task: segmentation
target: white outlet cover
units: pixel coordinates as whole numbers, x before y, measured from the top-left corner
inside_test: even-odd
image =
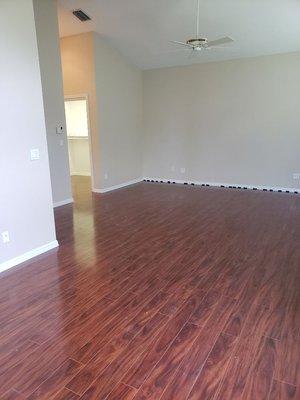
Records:
[[[171,171],[174,172],[175,172],[175,166],[173,164],[171,167]]]
[[[40,156],[39,149],[31,149],[30,152],[30,158],[32,161],[40,159]]]
[[[64,129],[62,125],[58,125],[60,126],[56,126],[56,134],[63,134],[64,133]]]
[[[185,167],[181,167],[183,168],[180,168],[180,172],[183,173],[187,172],[186,171]]]
[[[299,180],[300,178],[300,173],[294,173],[293,176],[294,181],[295,180]]]
[[[106,172],[104,175],[104,179],[107,180],[108,178],[108,174]]]
[[[9,233],[8,231],[4,231],[3,233],[2,231],[2,239],[3,243],[8,243],[10,240]]]

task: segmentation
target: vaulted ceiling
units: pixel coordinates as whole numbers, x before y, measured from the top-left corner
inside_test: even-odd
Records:
[[[230,36],[235,40],[233,44],[229,45],[222,49],[216,49],[198,53],[195,57],[189,57],[189,52],[176,45],[170,44],[172,40],[184,41],[195,36],[196,24],[196,6],[197,0],[58,0],[58,8],[60,31],[60,36],[66,36],[91,31],[97,32],[104,36],[120,53],[132,63],[143,69],[147,69],[247,57],[272,54],[300,51],[300,0],[200,0],[200,30],[202,35],[210,40],[225,36]],[[81,7],[93,20],[82,23],[73,16],[72,11]]]

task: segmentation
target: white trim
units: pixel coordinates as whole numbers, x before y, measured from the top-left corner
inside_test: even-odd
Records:
[[[101,189],[93,188],[92,191],[96,193],[104,193],[112,191],[118,189],[135,184],[140,182],[144,179],[142,178],[139,178],[126,182],[116,185],[106,188]]]
[[[74,202],[74,199],[72,198],[68,198],[70,199],[61,200],[63,201],[54,202],[53,205],[54,208],[69,204]]]
[[[55,248],[59,246],[57,240],[56,240],[44,245],[39,247],[35,249],[29,251],[19,256],[4,262],[0,264],[0,272],[2,272],[11,268],[30,259],[39,255]]]
[[[245,188],[253,190],[254,189],[264,191],[264,190],[278,192],[278,191],[287,192],[287,191],[292,193],[296,192],[300,193],[300,189],[295,188],[291,188],[272,186],[262,186],[245,184],[227,183],[209,182],[205,182],[185,180],[180,180],[169,178],[170,179],[164,178],[157,178],[144,177],[143,180],[147,180],[155,182],[172,183],[174,182],[178,184],[186,184],[190,185],[193,184],[199,186],[207,185],[214,187],[220,187],[224,186],[225,188],[229,188],[229,187],[238,189],[241,188]]]

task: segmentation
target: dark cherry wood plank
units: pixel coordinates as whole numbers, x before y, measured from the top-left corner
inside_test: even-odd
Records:
[[[122,383],[120,383],[110,394],[107,398],[107,400],[132,400],[134,397],[137,391],[137,390]]]
[[[162,314],[157,313],[142,330],[138,337],[133,340],[115,360],[98,376],[98,370],[96,374],[96,378],[86,391],[85,391],[81,399],[88,400],[96,400],[105,399],[115,387],[122,379],[126,372],[136,360],[136,358],[142,355],[147,348],[152,343],[168,321],[168,317]],[[86,387],[82,386],[82,391],[84,391]]]
[[[63,389],[59,391],[57,395],[55,396],[53,400],[79,400],[80,396],[78,395],[66,388],[63,388]]]
[[[205,326],[206,323],[210,317],[212,312],[216,306],[220,298],[220,293],[217,292],[213,290],[207,293],[203,300],[200,304],[196,309],[191,318],[190,321],[191,322],[199,326]]]
[[[189,298],[179,311],[172,317],[165,327],[161,334],[157,339],[155,343],[153,343],[150,349],[145,353],[144,357],[140,358],[136,364],[130,369],[122,380],[125,383],[138,389],[142,384],[163,355],[171,345],[172,343],[180,333],[185,324],[190,318],[197,308],[198,304],[202,302],[206,294],[200,291]]]
[[[9,353],[5,354],[1,357],[0,371],[0,375],[4,373],[7,370],[15,365],[23,359],[30,355],[33,352],[38,349],[39,345],[38,344],[28,340],[28,341],[23,342],[21,346],[13,350]]]
[[[268,400],[295,400],[300,398],[300,392],[299,388],[296,387],[283,382],[278,381],[274,380],[272,384],[271,390],[269,395]]]
[[[296,386],[300,386],[300,356],[299,358],[300,350],[300,336],[295,336],[291,331],[284,336],[281,341],[276,342],[277,353],[278,355],[277,359],[275,372],[274,377],[278,380],[283,381],[292,385]]]
[[[258,349],[252,366],[252,370],[248,377],[243,394],[243,398],[247,400],[255,399],[260,400],[267,399],[271,389],[273,376],[274,374],[276,359],[276,344],[274,339],[261,337],[261,342]]]
[[[109,346],[111,350],[114,343],[114,351],[121,348],[123,343],[131,341],[132,339],[152,317],[153,315],[157,313],[162,305],[166,302],[170,295],[160,291],[150,300],[145,298],[140,304],[141,309],[136,315],[134,312],[132,316],[128,315],[126,309],[126,318],[122,318],[118,317],[113,319],[106,325],[89,341],[77,351],[74,354],[73,358],[80,361],[83,363],[90,365],[97,362],[97,359],[102,357],[98,354]],[[124,313],[121,314],[124,317]]]
[[[104,371],[107,366],[119,356],[120,356],[129,343],[132,349],[135,345],[131,343],[142,331],[143,328],[147,327],[148,323],[152,324],[152,319],[159,309],[158,302],[164,304],[164,300],[167,298],[163,293],[159,293],[147,306],[143,308],[139,314],[134,319],[129,321],[125,327],[117,330],[114,336],[112,330],[107,334],[110,335],[110,340],[106,340],[107,343],[96,341],[96,346],[89,347],[89,349],[97,349],[91,361],[87,363],[83,369],[74,378],[68,385],[69,388],[77,393],[82,394],[99,375]]]
[[[27,395],[27,400],[50,400],[60,393],[60,388],[65,386],[78,372],[83,366],[83,365],[71,359],[69,359],[64,363],[47,379],[29,396],[26,392],[23,394]]]
[[[170,400],[177,396],[179,398],[186,399],[195,383],[197,378],[217,340],[232,311],[235,301],[224,296],[221,296],[218,301],[216,307],[212,309],[210,316],[207,320],[206,324],[198,331],[198,336],[186,355],[172,380],[169,381],[166,389],[162,397],[165,400]]]
[[[255,324],[250,325],[246,324],[243,330],[231,357],[228,368],[230,372],[223,382],[217,395],[216,399],[220,400],[225,398],[236,399],[242,398],[247,400],[253,397],[259,399],[267,398],[272,380],[278,360],[277,341],[273,339],[263,336]]]
[[[169,381],[171,381],[182,360],[187,353],[189,348],[197,337],[198,329],[194,324],[187,323],[178,335],[165,354],[157,364],[148,378],[141,387],[134,399],[137,400],[147,400],[145,399],[154,400],[160,398]]]
[[[73,177],[74,204],[55,208],[57,236],[61,247],[0,274],[0,400],[32,398],[57,400],[100,399],[143,399],[168,400],[207,399],[220,400],[299,399],[300,315],[299,311],[300,251],[300,203],[297,195],[149,183],[142,183],[103,195],[91,194],[89,178]]]
[[[202,369],[188,397],[188,400],[212,400],[215,396],[222,380],[225,378],[230,357],[233,348],[237,340],[236,337],[223,333],[221,333]]]
[[[7,392],[1,397],[1,400],[25,400],[25,397],[21,394],[15,390],[13,389],[12,389]]]

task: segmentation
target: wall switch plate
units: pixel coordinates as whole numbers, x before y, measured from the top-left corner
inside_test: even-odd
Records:
[[[104,175],[104,179],[107,180],[108,178],[108,174],[106,172]]]
[[[30,158],[32,161],[37,160],[41,159],[40,158],[40,156],[39,149],[31,149],[30,152]]]
[[[294,173],[293,176],[294,181],[295,180],[299,180],[300,178],[300,173]]]
[[[56,134],[63,134],[64,132],[64,127],[62,125],[58,125],[57,127],[56,125]]]
[[[182,174],[186,172],[186,170],[183,166],[181,169],[180,167],[180,171]]]
[[[4,231],[3,233],[2,231],[2,239],[3,243],[8,243],[10,240],[9,233],[8,231]]]

